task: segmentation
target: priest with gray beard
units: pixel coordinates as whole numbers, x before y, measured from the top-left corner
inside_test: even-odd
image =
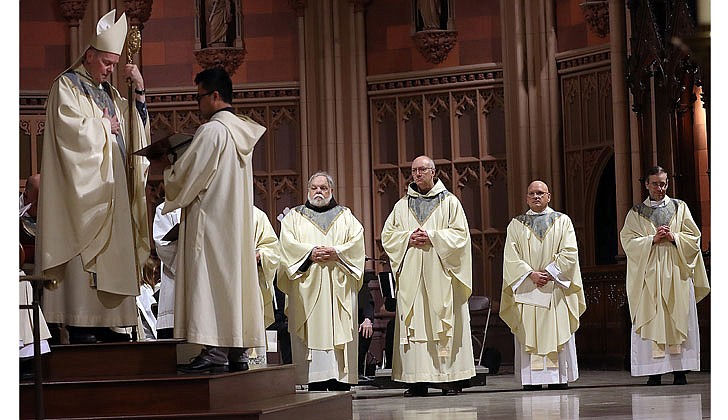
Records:
[[[291,337],[293,361],[296,367],[296,382],[302,384],[307,382],[309,391],[348,391],[358,380],[357,360],[358,346],[357,294],[362,285],[365,254],[363,227],[348,208],[338,204],[333,196],[334,181],[330,174],[318,171],[308,180],[308,199],[306,203],[291,210],[282,221],[280,236],[282,255],[278,276],[278,286],[288,297],[287,313]]]

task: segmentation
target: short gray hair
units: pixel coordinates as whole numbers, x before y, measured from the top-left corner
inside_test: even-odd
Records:
[[[334,190],[335,186],[335,184],[333,178],[328,172],[324,171],[319,171],[315,173],[309,178],[307,186],[310,188],[311,185],[314,179],[318,177],[322,176],[326,178],[328,183],[331,190]]]

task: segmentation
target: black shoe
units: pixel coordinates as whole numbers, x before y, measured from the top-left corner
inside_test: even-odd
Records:
[[[685,371],[675,371],[677,372],[673,372],[674,377],[673,384],[676,385],[685,385],[687,384],[686,373]]]
[[[241,371],[245,371],[249,370],[249,365],[248,361],[237,361],[233,362],[229,362],[228,369],[229,371],[234,372]]]
[[[443,396],[447,396],[458,395],[461,391],[463,389],[459,386],[457,381],[455,382],[442,383],[439,387],[441,390]]]
[[[350,391],[351,389],[351,384],[345,383],[333,379],[329,381],[328,386],[328,390],[331,391]]]
[[[222,364],[214,363],[208,359],[201,356],[197,356],[188,364],[178,365],[177,370],[187,373],[218,373],[225,372],[229,369],[227,366]]]
[[[648,379],[647,384],[649,386],[654,386],[661,385],[661,375],[650,375]]]
[[[404,397],[424,397],[428,395],[428,387],[424,385],[417,384],[407,389],[404,393]]]
[[[557,384],[548,384],[548,389],[553,390],[563,390],[568,389],[568,384],[566,383],[561,383]]]
[[[94,333],[95,328],[89,327],[83,327],[65,326],[69,334],[69,344],[92,344],[98,342],[96,335]]]
[[[20,359],[19,367],[20,379],[21,382],[26,381],[31,381],[35,378],[34,372],[33,357],[25,359]]]
[[[542,385],[523,385],[523,390],[530,391],[535,391],[542,390]]]
[[[321,381],[319,382],[312,382],[308,384],[308,391],[327,391],[328,389],[328,381]]]
[[[131,340],[130,336],[128,334],[115,332],[108,327],[101,327],[95,329],[95,334],[98,340],[102,342],[127,342]]]

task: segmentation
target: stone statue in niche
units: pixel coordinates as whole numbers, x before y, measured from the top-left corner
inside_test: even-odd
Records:
[[[224,47],[228,45],[227,35],[231,24],[234,20],[232,11],[231,0],[211,0],[207,12],[206,28],[207,42],[207,47]]]
[[[442,29],[441,19],[443,14],[441,0],[416,0],[416,7],[420,22],[418,22],[418,31],[427,30],[438,30]]]

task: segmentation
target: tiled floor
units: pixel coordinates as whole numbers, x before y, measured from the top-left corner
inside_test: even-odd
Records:
[[[610,419],[676,419],[680,420],[710,418],[710,373],[696,372],[688,374],[688,385],[680,386],[672,385],[672,375],[663,375],[663,386],[651,387],[645,386],[646,378],[632,378],[628,372],[610,371],[581,371],[579,380],[571,384],[567,390],[524,391],[515,383],[513,375],[488,376],[486,386],[469,388],[457,396],[441,396],[440,391],[432,388],[428,397],[403,398],[401,389],[379,389],[361,386],[354,387],[353,411],[355,420],[394,419],[432,420],[521,419],[535,419],[540,420],[605,418]]]

